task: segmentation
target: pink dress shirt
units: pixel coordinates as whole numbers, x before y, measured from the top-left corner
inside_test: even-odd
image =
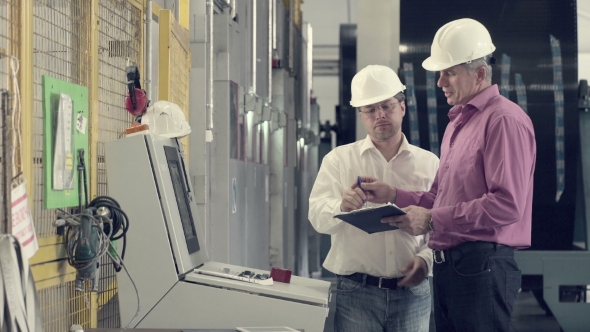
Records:
[[[409,191],[397,189],[396,204],[401,207],[416,205],[431,209],[432,217],[435,231],[430,232],[429,248],[438,249],[447,249],[467,241],[483,241],[494,242],[518,248],[528,248],[531,243],[531,226],[533,181],[536,153],[536,145],[533,125],[527,114],[516,104],[500,95],[496,84],[483,91],[475,97],[464,107],[459,105],[452,107],[448,114],[450,121],[446,129],[441,146],[440,166],[430,192]]]

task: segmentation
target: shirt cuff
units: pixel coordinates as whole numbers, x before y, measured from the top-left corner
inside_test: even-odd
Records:
[[[433,223],[433,227],[435,232],[450,232],[454,230],[454,224],[451,222],[454,218],[454,206],[448,206],[446,207],[440,207],[431,209],[431,216]],[[441,222],[443,221],[448,221],[445,223]]]
[[[416,255],[422,258],[426,263],[428,271],[428,276],[432,276],[433,258],[433,254],[431,249],[429,248],[425,248],[427,249],[424,249],[418,253]]]
[[[409,191],[404,190],[402,189],[396,188],[396,199],[395,203],[398,207],[403,208],[414,204],[412,199],[410,198],[412,197]]]

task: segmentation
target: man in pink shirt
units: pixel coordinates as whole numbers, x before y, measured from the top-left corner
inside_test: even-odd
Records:
[[[529,248],[531,241],[531,220],[534,170],[536,154],[535,134],[531,120],[519,106],[499,94],[497,85],[491,85],[491,54],[495,49],[488,31],[481,23],[471,19],[460,19],[449,23],[440,28],[434,38],[430,57],[423,62],[425,70],[441,72],[438,84],[445,94],[448,104],[453,106],[448,114],[450,120],[442,140],[440,166],[430,192],[408,191],[392,187],[376,179],[363,177],[362,187],[368,200],[377,203],[394,202],[408,213],[404,216],[385,218],[381,222],[387,222],[412,235],[430,234],[429,245],[434,251],[433,284],[436,331],[509,331],[511,315],[521,281],[521,273],[514,259],[514,249]]]

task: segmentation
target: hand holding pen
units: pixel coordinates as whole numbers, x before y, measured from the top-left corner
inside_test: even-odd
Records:
[[[362,180],[361,176],[358,176],[357,179],[358,186],[362,191],[364,195],[365,193],[365,192],[362,187]],[[363,200],[363,206],[366,207],[367,207],[367,202],[366,198],[364,199]]]
[[[390,202],[395,204],[397,196],[397,189],[389,184],[382,181],[376,178],[369,176],[360,176],[355,183],[352,188],[362,186],[359,191],[363,193],[363,199],[371,202],[377,204],[386,204]]]
[[[351,186],[343,192],[340,208],[341,212],[348,212],[362,208],[367,205],[367,199],[368,197],[362,187],[363,182],[363,178],[359,176],[351,185]]]

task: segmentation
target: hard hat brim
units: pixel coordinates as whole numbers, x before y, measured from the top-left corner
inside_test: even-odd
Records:
[[[360,107],[373,104],[382,101],[386,100],[393,97],[398,93],[405,91],[406,89],[405,85],[402,85],[403,89],[400,91],[392,95],[393,94],[386,94],[367,99],[360,101],[356,101],[350,100],[350,105],[354,107]]]
[[[461,63],[462,62],[454,63],[443,63],[433,60],[432,57],[429,57],[423,61],[422,66],[425,70],[430,71],[434,71],[434,72],[447,69],[452,67]]]

